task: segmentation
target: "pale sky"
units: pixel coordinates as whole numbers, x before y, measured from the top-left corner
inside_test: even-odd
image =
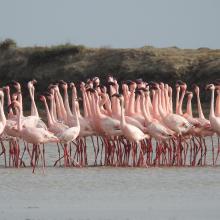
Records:
[[[15,39],[19,46],[46,45],[52,45],[66,43],[81,44],[92,47],[100,47],[107,46],[115,48],[126,48],[141,47],[145,45],[151,45],[157,47],[162,47],[177,46],[181,48],[197,48],[201,47],[220,48],[220,0],[0,0],[0,40],[7,38]]]

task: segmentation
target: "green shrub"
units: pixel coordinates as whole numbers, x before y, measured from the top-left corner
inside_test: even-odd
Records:
[[[30,64],[35,64],[35,65],[47,63],[57,58],[59,58],[65,56],[70,55],[74,56],[82,51],[85,48],[82,46],[78,46],[72,45],[66,44],[68,45],[63,45],[50,47],[40,48],[36,48],[30,56],[29,55],[28,62]]]
[[[8,39],[10,38],[6,39],[5,40],[0,42],[0,50],[7,50],[11,48],[16,48],[17,44],[16,43],[13,39]]]

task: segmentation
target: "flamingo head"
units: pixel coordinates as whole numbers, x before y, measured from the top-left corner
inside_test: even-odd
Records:
[[[136,89],[137,85],[134,81],[130,80],[125,80],[127,81],[123,81],[123,85],[124,84],[130,87],[130,90],[133,91]]]
[[[158,90],[159,89],[159,85],[155,82],[152,81],[148,83],[150,89],[154,90]]]
[[[178,80],[177,79],[176,84],[180,85],[184,85],[185,84],[182,80]]]
[[[8,92],[10,91],[10,87],[8,85],[3,87],[3,91]]]
[[[143,82],[142,78],[138,78],[140,79],[136,79],[135,81],[137,85],[138,88],[140,88],[144,86],[144,80]]]
[[[106,94],[107,92],[107,90],[106,86],[100,85],[96,86],[99,87],[102,93]]]
[[[94,94],[96,91],[96,90],[92,88],[88,88],[87,90],[86,88],[86,92],[89,92]]]
[[[141,96],[142,94],[140,90],[138,88],[135,92],[136,96]]]
[[[122,103],[124,100],[124,98],[122,94],[120,94],[116,93],[111,96],[112,98],[115,97],[119,99],[121,104],[122,104]]]
[[[11,101],[17,100],[18,96],[18,91],[17,93],[13,93],[11,99],[13,100]]]
[[[141,96],[142,99],[144,96],[144,92],[148,91],[147,90],[146,88],[142,87],[140,88],[138,88],[135,92],[136,96]]]
[[[128,90],[128,85],[124,82],[122,82],[122,91],[127,92]]]
[[[21,109],[21,105],[17,100],[13,100],[11,104],[8,106],[8,110],[10,110],[12,108],[16,108],[20,110]]]
[[[117,93],[114,94],[110,97],[114,98],[112,97],[121,98],[122,96],[122,95]]]
[[[149,91],[149,87],[148,86],[146,87],[142,87],[137,90],[139,90],[145,92]]]
[[[69,89],[68,88],[68,84],[63,80],[60,80],[59,82],[59,86],[60,86],[65,90]]]
[[[11,84],[17,91],[20,91],[21,90],[21,86],[20,83],[14,80],[13,81],[12,79]]]
[[[76,90],[76,86],[74,82],[70,82],[69,85],[70,88]],[[80,83],[80,88],[85,88],[85,83],[83,82]]]
[[[171,98],[172,94],[172,87],[168,86],[168,94]]]
[[[83,93],[84,92],[86,91],[86,87],[84,86],[87,85],[83,82],[80,82],[80,89]],[[74,84],[73,82],[73,85],[70,85],[70,87],[71,89]]]
[[[85,82],[81,81],[80,83],[80,87],[85,87]],[[75,84],[73,83],[72,83],[73,85]]]
[[[179,85],[182,90],[186,91],[187,87],[186,83],[181,80],[178,80],[176,83],[176,85]]]
[[[45,102],[46,102],[46,99],[44,95],[40,95],[39,98],[40,101]]]
[[[43,95],[44,96],[49,99],[51,100],[54,96],[54,90],[49,90],[51,91],[44,92]]]
[[[164,90],[164,86],[165,87],[163,82],[160,82],[159,85],[160,89],[163,90]]]
[[[195,84],[193,84],[192,87],[193,90],[194,88],[195,93],[198,94],[200,90],[199,86]]]
[[[32,79],[32,81],[33,85],[37,84],[37,80],[36,79]]]
[[[135,81],[137,85],[140,84],[144,83],[143,82],[143,79],[141,78],[137,79]]]
[[[206,90],[215,90],[215,85],[213,84],[210,84],[206,85]]]
[[[92,80],[95,84],[95,85],[99,85],[100,83],[100,79],[98,77],[94,77]]]
[[[189,98],[192,99],[193,97],[193,93],[190,91],[186,91],[186,96],[187,94]]]
[[[53,88],[54,92],[57,92],[58,94],[59,90],[58,84],[54,84]]]
[[[107,80],[109,82],[113,82],[114,80],[113,76],[110,74],[109,73]]]
[[[93,88],[93,81],[91,79],[87,79],[86,82],[86,83],[89,87]]]
[[[109,84],[107,85],[112,86],[116,86],[116,83],[112,81],[111,81],[107,83]]]
[[[177,82],[175,85],[177,93],[178,92],[180,92],[180,86]]]
[[[164,86],[167,91],[169,87],[169,86],[170,85],[166,84]]]
[[[56,84],[49,84],[48,89],[49,91],[54,93],[54,89],[56,88]]]
[[[38,83],[37,82],[35,79],[32,80],[28,82],[28,87],[29,89],[34,88],[34,85]]]
[[[136,87],[137,89],[137,84],[133,81],[131,81],[130,86],[130,91],[135,91]]]

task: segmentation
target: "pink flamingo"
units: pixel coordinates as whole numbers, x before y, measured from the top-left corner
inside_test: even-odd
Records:
[[[123,134],[128,140],[133,142],[137,144],[139,142],[145,139],[149,139],[150,137],[149,135],[142,132],[139,128],[134,126],[135,125],[128,124],[125,119],[124,110],[124,99],[122,95],[114,94],[115,97],[119,98],[121,106],[121,114],[120,127]],[[135,147],[133,144],[133,154],[132,152],[133,158],[133,166],[137,165],[136,164],[135,160],[136,154],[134,147]]]
[[[37,150],[40,144],[42,144],[52,142],[57,142],[59,141],[57,137],[52,133],[48,131],[43,128],[32,127],[24,126],[22,124],[22,117],[21,104],[17,101],[13,101],[11,105],[16,108],[18,109],[19,113],[17,121],[17,129],[20,135],[20,137],[28,143],[30,143],[35,145],[36,155],[35,162],[33,170],[34,173],[34,170],[37,158]],[[43,162],[43,166],[44,168],[44,164]],[[44,154],[43,157],[44,159]]]
[[[6,124],[6,118],[4,112],[3,105],[4,107],[4,94],[2,90],[0,90],[0,135],[2,139],[2,135],[4,131]],[[6,167],[6,152],[5,147],[2,141],[1,140],[2,152],[0,153],[0,157],[3,153],[4,154],[5,164]]]

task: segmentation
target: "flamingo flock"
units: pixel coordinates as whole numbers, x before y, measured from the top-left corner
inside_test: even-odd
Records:
[[[200,99],[200,87],[192,84],[192,91],[188,91],[186,83],[180,80],[176,82],[175,97],[172,88],[166,83],[146,82],[141,79],[123,81],[120,86],[115,78],[109,76],[105,85],[101,84],[100,79],[96,77],[80,83],[78,92],[75,84],[61,80],[48,86],[48,90],[38,97],[44,106],[47,119],[47,124],[40,118],[35,99],[35,88],[36,80],[29,81],[27,85],[31,103],[31,109],[29,117],[23,114],[22,88],[19,82],[13,81],[4,87],[0,89],[0,141],[2,150],[0,154],[3,158],[5,167],[13,167],[30,166],[34,169],[40,162],[44,168],[46,164],[45,155],[47,144],[51,142],[58,152],[57,158],[53,166],[76,167],[83,167],[88,166],[88,148],[92,148],[94,152],[94,166],[100,165],[107,166],[128,166],[139,167],[162,166],[203,166],[208,165],[207,152],[211,152],[211,165],[217,165],[220,149],[219,137],[220,133],[220,81],[206,86],[206,90],[211,92],[211,101],[209,119],[205,118]],[[195,93],[198,116],[193,116],[192,105],[193,94]],[[217,148],[213,141],[213,136],[218,136]],[[182,110],[185,97],[187,102],[186,111]],[[211,146],[207,145],[207,136],[211,141]],[[4,111],[6,104],[8,112]],[[215,99],[215,90],[218,95]],[[12,88],[15,92],[11,93]],[[4,105],[5,99],[7,103]]]

